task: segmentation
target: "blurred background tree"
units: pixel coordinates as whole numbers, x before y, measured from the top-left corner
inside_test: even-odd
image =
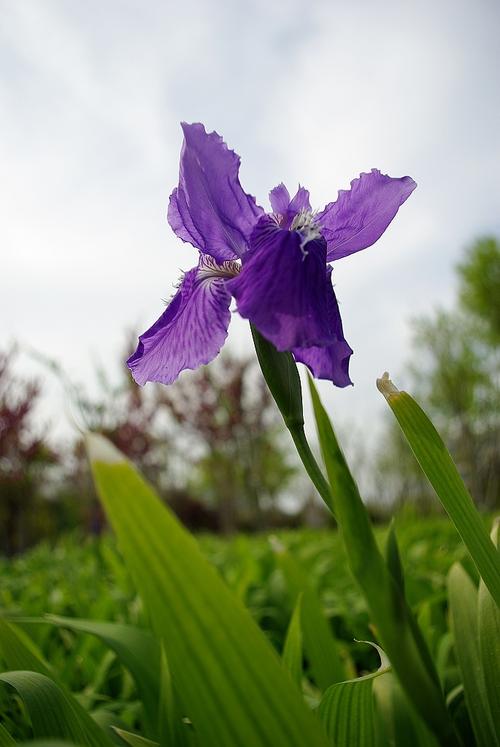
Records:
[[[239,359],[225,350],[210,366],[199,369],[170,387],[162,389],[160,401],[178,426],[178,431],[190,444],[180,443],[180,449],[189,446],[198,456],[188,484],[189,489],[198,499],[206,501],[217,511],[219,529],[227,533],[239,528],[253,529],[280,523],[281,512],[276,502],[288,491],[291,478],[296,474],[296,469],[289,461],[288,445],[279,415],[265,383],[253,359]]]
[[[49,468],[58,461],[58,456],[48,444],[46,430],[35,426],[34,413],[40,397],[40,387],[38,382],[25,380],[13,371],[17,352],[14,347],[9,352],[0,352],[0,534],[2,538],[2,547],[5,554],[11,555],[19,551],[39,537],[39,528],[44,526],[43,493],[42,486],[46,485]]]
[[[416,395],[442,434],[477,505],[485,509],[496,509],[500,503],[500,244],[495,238],[488,237],[477,241],[466,251],[464,259],[457,269],[459,285],[455,306],[449,311],[441,309],[413,321],[413,344],[415,355],[409,367],[410,391]],[[425,509],[433,505],[434,499],[396,425],[391,422],[383,451],[378,458],[379,490],[389,502],[399,504],[410,501]]]

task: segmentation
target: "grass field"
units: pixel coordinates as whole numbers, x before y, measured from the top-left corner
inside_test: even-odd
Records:
[[[43,622],[40,618],[47,613],[75,618],[121,622],[147,627],[143,610],[111,536],[94,539],[69,534],[54,546],[42,545],[11,561],[1,560],[0,606],[5,614],[39,619],[20,624],[38,646],[62,682],[79,697],[86,709],[105,719],[111,714],[129,728],[140,728],[140,705],[133,679],[110,650],[95,637]],[[349,573],[340,537],[336,531],[304,530],[264,535],[241,535],[226,539],[207,535],[199,537],[203,552],[221,573],[231,590],[246,606],[281,654],[299,588],[307,588],[319,599],[323,612],[338,643],[342,658],[353,676],[378,668],[376,653],[364,644],[355,642],[374,639],[364,601]],[[454,561],[460,560],[475,578],[472,564],[452,525],[446,518],[417,518],[412,515],[403,515],[395,522],[404,568],[408,599],[417,616],[435,657],[444,656],[449,636],[446,593],[446,574]],[[3,686],[0,690],[0,712],[3,723],[13,736],[24,739],[30,737],[30,727],[20,700]],[[451,687],[458,676],[452,655],[443,660]],[[382,543],[388,528],[379,527],[376,538]],[[311,663],[305,661],[306,673]]]

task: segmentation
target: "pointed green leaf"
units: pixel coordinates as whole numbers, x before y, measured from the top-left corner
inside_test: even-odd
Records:
[[[309,662],[312,674],[317,685],[321,690],[326,690],[331,684],[344,680],[346,676],[346,671],[343,663],[340,658],[337,644],[330,626],[324,614],[320,600],[315,590],[311,585],[306,574],[290,553],[275,543],[275,550],[278,563],[284,573],[290,593],[295,599],[302,593],[301,612],[301,627],[304,651]]]
[[[496,602],[500,607],[500,565],[498,555],[468,492],[444,443],[429,418],[412,397],[404,391],[399,391],[389,379],[388,374],[377,381],[377,386],[384,395],[396,418],[417,460],[455,526],[477,567],[481,576]]]
[[[223,581],[202,555],[196,542],[131,465],[112,445],[100,436],[93,435],[88,438],[89,454],[97,489],[117,536],[120,548],[150,617],[155,635],[166,644],[169,665],[175,685],[204,747],[232,747],[236,744],[259,746],[282,745],[287,747],[325,745],[326,740],[318,723],[301,698],[270,644],[245,609],[232,596]]]

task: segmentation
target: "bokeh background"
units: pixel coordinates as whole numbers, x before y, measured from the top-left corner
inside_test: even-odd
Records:
[[[346,434],[355,463],[378,450],[384,437],[383,404],[374,379],[388,369],[402,389],[410,384],[408,364],[419,362],[421,351],[414,345],[409,320],[455,304],[458,280],[455,268],[466,248],[482,236],[500,236],[500,49],[498,43],[500,4],[494,0],[453,0],[410,2],[251,0],[120,1],[73,3],[50,0],[0,0],[0,252],[0,350],[20,344],[14,367],[20,377],[36,377],[44,391],[36,403],[37,417],[59,441],[71,441],[78,416],[65,388],[35,353],[59,361],[71,381],[80,383],[98,398],[97,365],[112,382],[122,379],[126,330],[140,332],[157,319],[181,272],[195,265],[196,251],[176,238],[165,221],[168,196],[177,182],[182,120],[203,122],[209,130],[216,129],[242,157],[241,184],[267,207],[269,190],[283,180],[292,191],[299,183],[310,189],[314,206],[320,208],[360,173],[376,167],[393,176],[411,175],[419,186],[377,245],[335,264],[334,276],[347,339],[355,351],[350,372],[355,386],[341,391],[324,382],[319,388],[329,409]],[[253,353],[247,325],[235,315],[230,328],[228,350],[237,358]]]

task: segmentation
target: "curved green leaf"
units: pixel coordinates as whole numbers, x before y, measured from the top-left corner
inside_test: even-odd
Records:
[[[46,620],[53,624],[93,635],[101,639],[108,647],[114,651],[121,662],[130,672],[136,683],[144,708],[149,730],[152,734],[156,733],[158,714],[158,701],[160,686],[160,647],[157,641],[150,632],[128,625],[62,617],[53,615],[47,615]]]
[[[0,673],[0,680],[16,689],[24,703],[31,719],[34,734],[36,738],[47,738],[51,737],[70,740],[84,747],[112,747],[112,742],[81,706],[52,680],[48,677],[37,672],[21,671],[13,671]]]
[[[365,641],[375,647],[379,653],[381,660],[380,668],[374,673],[333,685],[324,694],[318,709],[320,717],[325,726],[333,747],[375,747],[375,727],[373,705],[372,683],[374,679],[390,671],[390,665],[383,651],[375,644]]]

